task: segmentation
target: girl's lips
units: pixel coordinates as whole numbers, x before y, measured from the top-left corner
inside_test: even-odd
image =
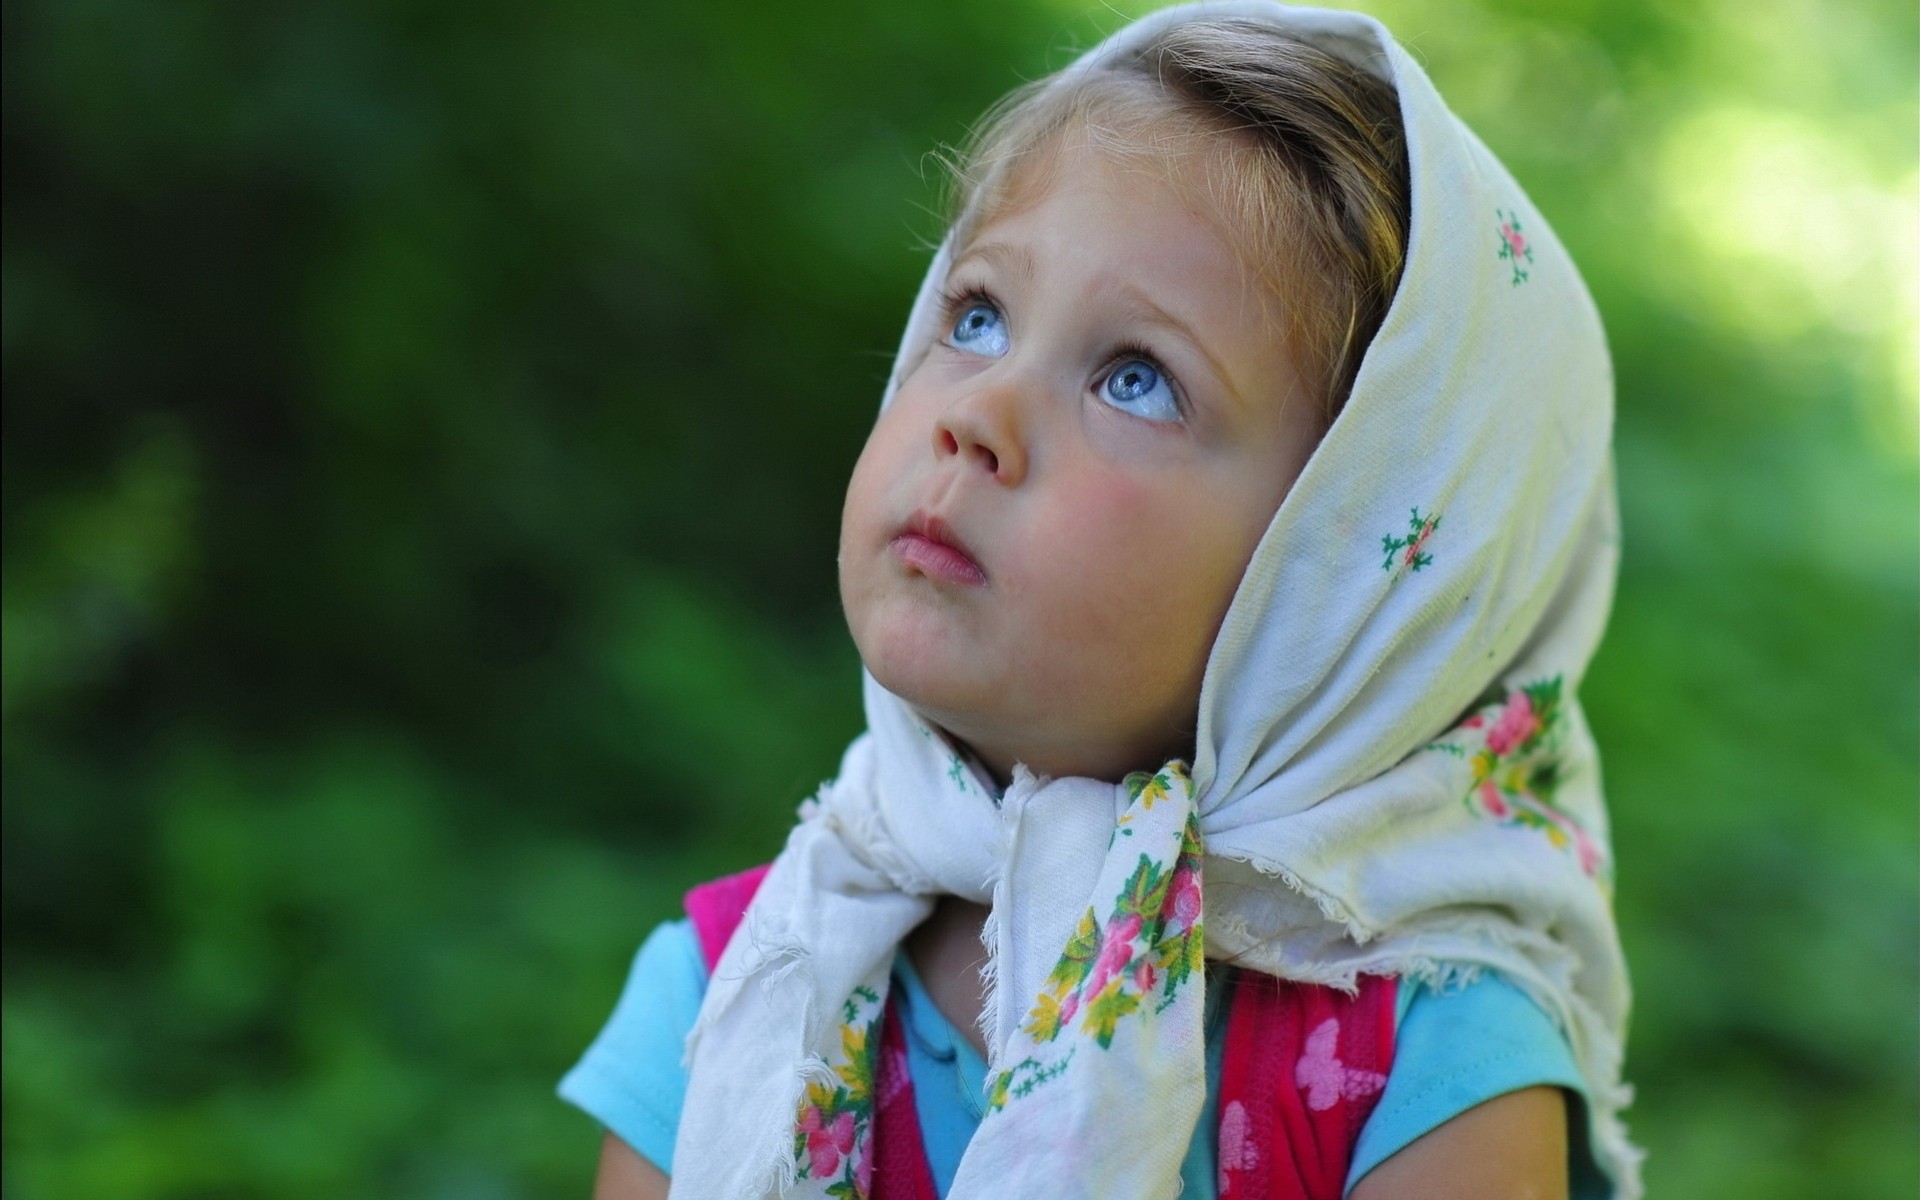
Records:
[[[903,565],[934,580],[969,586],[981,586],[987,582],[986,573],[973,558],[956,544],[958,540],[941,522],[916,514],[906,527],[889,542],[889,549]]]

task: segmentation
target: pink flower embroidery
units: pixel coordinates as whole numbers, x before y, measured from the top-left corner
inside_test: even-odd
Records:
[[[1509,263],[1512,270],[1511,285],[1517,286],[1527,281],[1530,273],[1521,266],[1522,261],[1530,264],[1533,260],[1532,250],[1523,233],[1518,213],[1509,214],[1496,208],[1496,215],[1501,221],[1498,233],[1500,241],[1498,258]]]
[[[1487,735],[1486,744],[1489,751],[1498,756],[1508,755],[1541,730],[1541,724],[1534,710],[1532,700],[1525,689],[1515,689],[1510,695]]]
[[[1258,1148],[1250,1134],[1248,1116],[1242,1103],[1236,1099],[1227,1105],[1220,1117],[1218,1176],[1218,1193],[1223,1200],[1232,1193],[1232,1179],[1229,1172],[1242,1172],[1253,1169],[1258,1163]]]
[[[1389,572],[1396,581],[1407,573],[1420,571],[1433,562],[1433,556],[1425,551],[1428,541],[1440,526],[1439,514],[1422,515],[1416,506],[1411,511],[1407,535],[1399,537],[1382,535],[1383,569]]]
[[[1201,887],[1198,872],[1186,867],[1180,867],[1174,872],[1169,887],[1168,909],[1176,922],[1182,925],[1190,925],[1199,917],[1202,907]]]
[[[1488,779],[1481,782],[1477,790],[1483,806],[1489,815],[1498,818],[1510,816],[1511,809],[1499,788],[1492,780]]]
[[[1088,987],[1089,994],[1097,994],[1113,976],[1125,968],[1134,956],[1133,942],[1143,927],[1143,917],[1135,912],[1118,917],[1109,927]]]
[[[1307,1106],[1314,1111],[1325,1111],[1343,1100],[1355,1100],[1374,1094],[1384,1086],[1385,1076],[1380,1073],[1347,1067],[1335,1056],[1340,1025],[1337,1018],[1327,1018],[1308,1036],[1305,1052],[1296,1065],[1296,1085],[1307,1093]]]
[[[1594,875],[1599,865],[1599,851],[1591,837],[1580,826],[1572,825],[1572,832],[1582,870],[1589,876]]]
[[[1068,941],[1027,1014],[1022,1030],[1032,1041],[1029,1055],[988,1079],[987,1111],[997,1112],[1065,1073],[1076,1053],[1111,1051],[1118,1029],[1129,1020],[1149,1019],[1169,1009],[1186,981],[1202,976],[1205,970],[1201,866],[1205,854],[1185,763],[1174,759],[1153,775],[1137,771],[1123,782],[1132,801],[1113,837],[1136,837],[1137,857],[1103,921],[1099,905],[1089,905],[1080,915]],[[1190,801],[1179,811],[1178,842],[1167,804],[1149,814],[1156,802],[1178,796]]]
[[[830,1123],[824,1123],[820,1109],[812,1106],[800,1122],[800,1130],[805,1136],[811,1171],[816,1177],[830,1176],[837,1171],[842,1156],[852,1152],[855,1133],[853,1112],[843,1112]]]
[[[1571,812],[1556,803],[1556,791],[1561,781],[1560,740],[1563,727],[1563,678],[1555,676],[1515,688],[1504,688],[1490,695],[1477,711],[1462,721],[1455,734],[1432,745],[1464,759],[1473,774],[1462,799],[1469,811],[1511,827],[1531,829],[1543,835],[1553,848],[1574,853],[1583,872],[1608,887],[1610,875],[1604,843],[1588,832]]]

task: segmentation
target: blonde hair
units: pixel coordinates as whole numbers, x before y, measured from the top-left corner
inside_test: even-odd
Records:
[[[1143,163],[1158,163],[1183,185],[1203,184],[1218,209],[1236,226],[1249,266],[1283,303],[1288,347],[1329,422],[1345,401],[1366,347],[1383,320],[1400,278],[1408,241],[1409,187],[1404,134],[1397,97],[1389,84],[1310,44],[1257,22],[1207,19],[1174,25],[1137,49],[1110,57],[1074,75],[1046,77],[1012,93],[991,110],[953,166],[955,246],[964,246],[978,227],[1028,194],[1050,159],[1041,153],[1069,129],[1082,132],[1102,149]],[[1203,162],[1203,179],[1174,173]]]

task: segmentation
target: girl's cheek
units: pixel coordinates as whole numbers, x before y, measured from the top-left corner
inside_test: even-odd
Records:
[[[1150,587],[1141,585],[1155,578],[1170,546],[1179,536],[1179,523],[1169,519],[1157,490],[1121,472],[1088,473],[1069,482],[1063,492],[1072,502],[1055,509],[1044,536],[1026,544],[1022,563],[1042,594],[1052,597],[1044,613],[1053,632],[1078,637],[1116,632],[1111,626],[1131,627]]]
[[[1074,504],[1063,516],[1063,538],[1069,542],[1068,551],[1073,544],[1129,553],[1147,549],[1152,540],[1164,533],[1177,497],[1169,494],[1171,481],[1123,469],[1107,469],[1085,473],[1069,485]]]
[[[1144,480],[1158,474],[1193,468],[1203,450],[1202,430],[1182,423],[1149,421],[1123,412],[1092,397],[1082,397],[1079,435],[1094,458],[1114,469]]]
[[[897,482],[897,476],[910,465],[910,452],[917,439],[917,425],[909,412],[896,403],[880,415],[855,464],[849,484],[847,506],[849,520],[872,515],[862,510],[872,508],[885,497]]]

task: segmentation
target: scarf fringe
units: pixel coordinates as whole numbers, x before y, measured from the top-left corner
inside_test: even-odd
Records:
[[[1378,935],[1379,931],[1361,922],[1343,902],[1331,894],[1308,883],[1292,870],[1279,862],[1250,855],[1239,856],[1219,855],[1223,860],[1242,862],[1264,874],[1281,880],[1288,888],[1314,902],[1325,919],[1338,926],[1357,944],[1364,945]]]
[[[986,954],[978,973],[982,984],[983,1002],[978,1024],[987,1050],[988,1078],[1004,1067],[1005,1046],[1013,1040],[1002,1035],[1002,964],[1010,948],[1004,916],[1012,907],[1011,880],[1015,874],[1025,826],[1025,803],[1042,781],[1033,775],[1024,764],[1015,764],[1012,782],[997,802],[998,825],[1003,839],[998,876],[993,880],[988,911],[979,937]]]
[[[777,941],[766,935],[761,909],[751,909],[735,935],[744,939],[747,948],[731,977],[740,981],[743,988],[758,975],[761,992],[770,998],[772,992],[795,973],[810,971],[812,950],[797,938],[789,937]],[[720,1008],[703,1004],[699,1015],[686,1037],[681,1065],[690,1067],[696,1048],[720,1014]],[[722,979],[716,967],[715,982]]]
[[[989,1052],[989,1077],[999,1065],[1000,1050],[998,1046],[1002,997],[1000,964],[1001,952],[1002,915],[1008,906],[1007,885],[1004,874],[994,888],[991,905],[981,928],[980,941],[986,953],[978,972],[982,986],[983,1002],[978,1024]]]

